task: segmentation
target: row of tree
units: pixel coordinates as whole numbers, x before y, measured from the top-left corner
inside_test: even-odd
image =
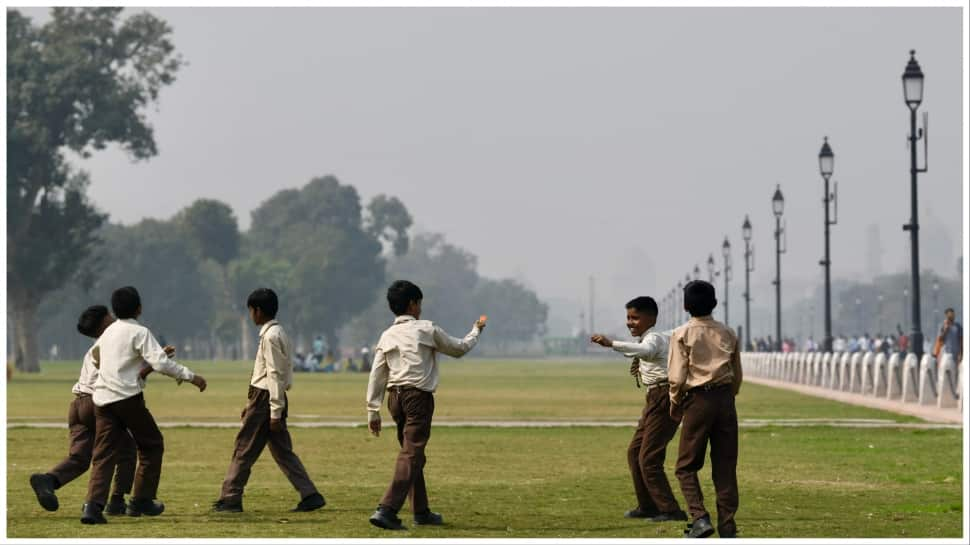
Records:
[[[40,349],[58,345],[62,356],[77,357],[88,343],[75,332],[76,315],[88,304],[106,303],[113,288],[133,284],[143,293],[145,323],[194,357],[249,358],[256,338],[245,308],[246,297],[256,286],[272,287],[281,297],[281,316],[299,340],[323,334],[331,347],[338,347],[342,338],[356,346],[370,345],[389,320],[382,294],[390,278],[407,277],[422,285],[428,294],[425,315],[452,329],[464,329],[482,312],[495,317],[488,344],[504,350],[509,342],[525,341],[544,331],[548,308],[532,292],[514,281],[479,278],[473,255],[446,242],[442,235],[422,234],[410,245],[411,214],[397,198],[379,194],[364,206],[355,188],[329,176],[315,178],[301,188],[279,191],[253,211],[250,229],[242,234],[232,208],[216,200],[198,200],[168,220],[145,220],[131,227],[114,224],[86,198],[87,174],[73,167],[64,154],[69,150],[84,157],[114,142],[139,161],[157,154],[153,131],[144,114],[164,86],[171,84],[183,62],[170,40],[171,28],[163,20],[145,12],[120,20],[121,8],[53,8],[51,20],[40,27],[14,9],[8,11],[7,107],[8,177],[7,267],[9,338],[17,368],[29,372],[39,370]]]

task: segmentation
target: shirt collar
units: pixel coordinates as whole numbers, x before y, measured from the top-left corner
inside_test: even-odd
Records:
[[[408,315],[400,315],[395,318],[394,325],[398,324],[411,321],[415,321],[417,319],[412,316]]]
[[[261,338],[271,326],[279,324],[277,320],[274,319],[267,322],[261,327],[259,334]]]
[[[706,322],[713,321],[713,319],[712,315],[708,315],[704,316],[692,316],[689,321],[694,322]]]

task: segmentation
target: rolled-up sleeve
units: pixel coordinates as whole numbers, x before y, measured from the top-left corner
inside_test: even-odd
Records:
[[[671,337],[668,358],[668,375],[670,400],[672,404],[679,404],[684,393],[684,388],[687,378],[687,370],[689,355],[689,351],[687,347],[684,343],[682,337],[678,332]]]
[[[472,330],[462,339],[458,339],[450,336],[439,326],[434,326],[434,336],[435,348],[440,352],[458,359],[475,347],[479,339],[480,330],[473,326]]]
[[[368,414],[368,421],[380,420],[380,410],[383,400],[389,375],[389,368],[387,362],[387,357],[385,352],[379,348],[374,351],[374,356],[368,382],[366,397],[366,406]]]
[[[269,395],[270,415],[272,419],[281,419],[286,403],[285,393],[286,389],[287,366],[289,366],[290,362],[284,350],[282,338],[275,336],[267,336],[267,345],[270,353],[264,355],[266,364],[267,376],[266,384]]]
[[[142,359],[156,371],[160,373],[182,381],[190,381],[194,379],[195,374],[188,368],[179,364],[170,358],[168,356],[150,331],[144,329],[135,340],[135,347]]]

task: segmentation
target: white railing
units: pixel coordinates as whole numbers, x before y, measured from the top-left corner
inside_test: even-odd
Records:
[[[945,353],[938,359],[927,353],[919,360],[914,354],[893,353],[887,357],[885,353],[861,352],[823,353],[819,352],[763,353],[747,352],[742,354],[742,366],[746,375],[858,394],[869,397],[876,397],[906,403],[962,410],[964,396],[962,389],[966,365],[957,365],[951,354]]]

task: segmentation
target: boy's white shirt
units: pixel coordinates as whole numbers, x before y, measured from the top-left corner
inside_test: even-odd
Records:
[[[259,335],[260,339],[250,384],[254,387],[269,391],[270,415],[272,419],[281,419],[286,403],[285,393],[292,386],[293,376],[293,369],[291,357],[293,353],[291,341],[277,320],[273,319],[261,326]]]
[[[182,381],[192,381],[195,375],[191,370],[169,358],[154,336],[147,328],[133,319],[118,319],[107,328],[89,352],[92,364],[99,370],[92,398],[96,406],[102,406],[133,397],[142,392],[146,382],[140,378],[140,372],[146,364],[152,367],[155,371]]]
[[[669,343],[673,330],[668,330],[661,332],[648,331],[643,335],[637,338],[637,342],[627,342],[614,340],[612,348],[627,357],[638,357],[641,382],[646,385],[667,380],[668,376],[667,369],[667,363],[669,348]]]
[[[85,354],[82,360],[82,365],[78,381],[75,384],[72,389],[72,393],[77,394],[85,394],[92,395],[94,392],[99,373],[97,368],[94,364],[94,361],[92,353],[96,344],[95,342]]]
[[[383,332],[374,352],[372,367],[369,378],[366,397],[369,421],[380,420],[380,410],[386,389],[395,386],[411,386],[427,392],[435,392],[439,379],[439,374],[436,356],[437,351],[458,358],[470,351],[479,341],[480,329],[476,326],[462,339],[451,337],[440,327],[427,320],[417,320],[408,314],[397,317],[392,325]]]

